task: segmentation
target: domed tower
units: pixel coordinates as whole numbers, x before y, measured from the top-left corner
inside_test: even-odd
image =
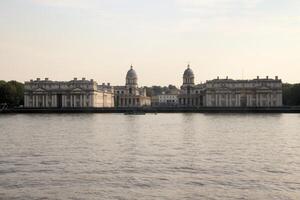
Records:
[[[186,70],[184,71],[183,78],[183,85],[194,85],[194,74],[192,70],[191,68],[190,70],[190,65],[188,65]]]
[[[126,79],[126,86],[132,87],[136,88],[137,86],[137,75],[135,69],[134,71],[132,64],[130,68],[131,69],[127,72]]]

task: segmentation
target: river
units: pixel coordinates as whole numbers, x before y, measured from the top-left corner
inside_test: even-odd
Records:
[[[86,199],[151,200],[155,199],[164,200],[198,199],[221,200],[249,200],[300,199],[300,114],[158,114],[134,115],[112,114],[9,114],[0,116],[0,199]]]

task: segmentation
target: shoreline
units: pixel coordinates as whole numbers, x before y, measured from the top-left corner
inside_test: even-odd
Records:
[[[0,114],[19,113],[134,113],[192,113],[300,113],[300,107],[291,107],[287,106],[285,107],[261,107],[257,108],[251,107],[219,107],[198,107],[200,108],[192,107],[145,107],[135,108],[131,107],[123,108],[12,108],[0,111]]]

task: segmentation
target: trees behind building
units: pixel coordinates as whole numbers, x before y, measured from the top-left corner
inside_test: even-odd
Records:
[[[284,105],[295,106],[300,106],[300,84],[283,84],[283,103]]]
[[[1,81],[0,79],[0,104],[7,104],[9,108],[10,107],[14,107],[16,106],[23,105],[24,103],[24,84],[16,81],[7,81],[9,82]]]
[[[24,104],[24,84],[16,81],[8,81],[8,82],[0,80],[0,104],[6,104],[10,107],[19,106]],[[285,83],[287,84],[283,84],[283,103],[284,105],[293,106],[300,106],[300,83],[296,84],[291,84]],[[153,96],[158,95],[163,93],[168,94],[175,90],[179,90],[175,86],[171,85],[163,87],[159,86],[146,87],[148,96]]]

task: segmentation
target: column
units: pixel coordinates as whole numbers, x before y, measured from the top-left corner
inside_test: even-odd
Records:
[[[38,95],[34,95],[35,99],[35,103],[34,107],[37,107],[35,108],[39,107],[38,104],[39,104],[38,100],[39,102]]]
[[[228,103],[229,95],[227,92],[225,96],[226,100],[226,107],[229,107],[229,101]]]
[[[62,107],[67,107],[67,104],[66,99],[67,95],[61,95],[62,97],[61,96],[62,100]],[[58,103],[58,102],[57,101],[57,103]],[[57,104],[57,106],[58,106],[58,105]]]
[[[51,95],[50,97],[52,101],[52,103],[51,107],[57,107],[56,103],[55,98],[56,95]]]
[[[49,107],[51,107],[49,105],[49,101],[48,96],[50,95],[46,94],[45,97],[45,101],[46,105],[44,106]]]
[[[70,107],[73,107],[73,95],[70,95]]]
[[[259,95],[259,104],[261,108],[262,106],[262,97],[263,99],[262,94],[261,92]]]
[[[45,95],[42,95],[42,107],[45,107]]]
[[[28,107],[27,104],[28,104],[27,95],[24,95],[24,107]]]
[[[24,107],[27,107],[27,95],[24,95]]]
[[[83,107],[86,107],[86,94],[83,94]]]
[[[35,107],[38,107],[38,95],[35,95]]]

